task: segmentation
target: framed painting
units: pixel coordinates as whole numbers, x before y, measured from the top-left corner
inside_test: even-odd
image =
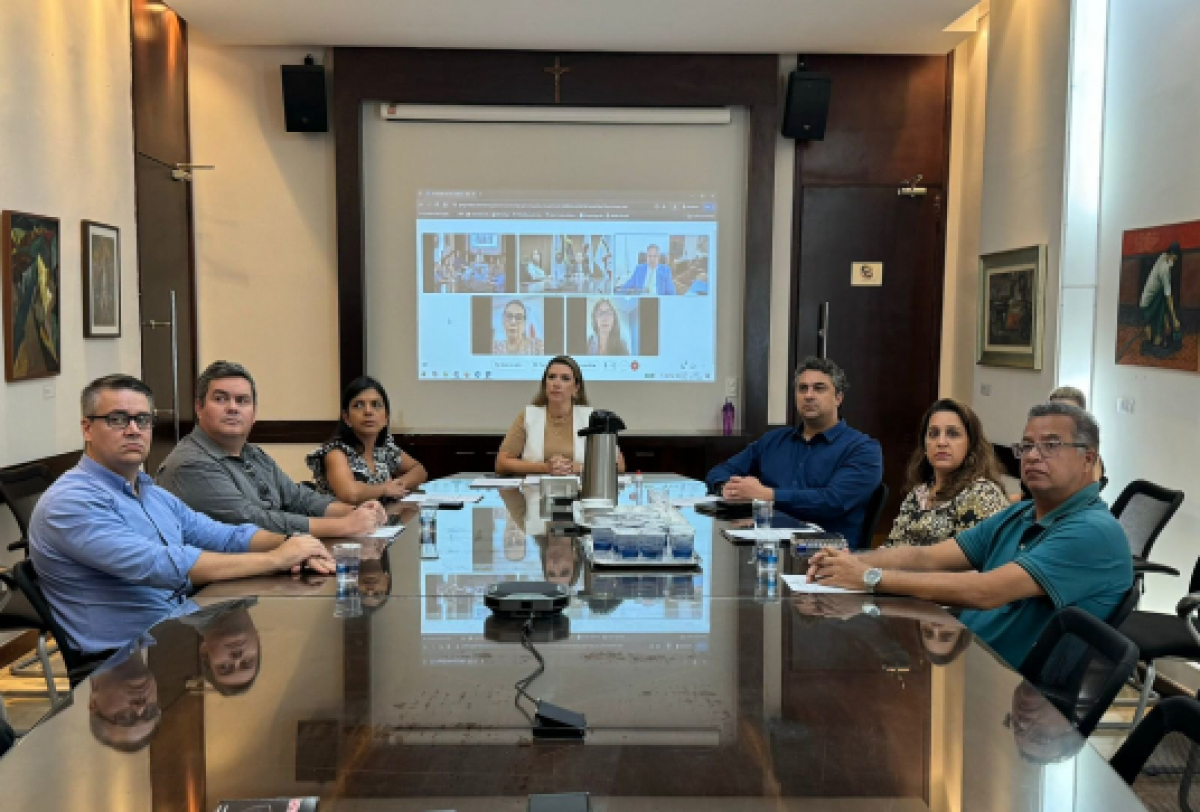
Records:
[[[1200,373],[1200,221],[1187,222],[1125,231],[1122,238],[1121,263],[1119,272],[1115,363],[1121,364]]]
[[[1043,361],[1044,293],[1046,265],[1046,245],[1041,245],[980,256],[980,280],[977,361],[980,365],[1041,370]]]
[[[60,294],[60,230],[59,219],[5,210],[2,216],[2,271],[5,380],[11,382],[49,377],[61,372]]]
[[[84,329],[84,338],[100,338],[119,337],[121,333],[121,276],[119,230],[114,227],[90,221],[83,221],[81,242],[82,250],[82,277]]]

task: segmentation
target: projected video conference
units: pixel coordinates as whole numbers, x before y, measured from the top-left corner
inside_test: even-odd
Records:
[[[426,380],[539,380],[548,358],[565,353],[577,358],[588,380],[706,382],[714,381],[718,222],[716,195],[695,193],[589,193],[422,190],[417,199],[418,335],[419,378]]]

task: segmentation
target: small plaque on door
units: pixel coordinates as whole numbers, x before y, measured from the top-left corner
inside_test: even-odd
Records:
[[[883,262],[854,262],[852,266],[852,275],[851,282],[852,286],[883,286]]]

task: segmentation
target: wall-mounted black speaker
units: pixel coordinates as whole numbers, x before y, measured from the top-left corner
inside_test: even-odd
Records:
[[[304,65],[282,65],[282,83],[286,128],[288,132],[328,132],[325,78],[324,67],[313,63],[312,57],[307,57]]]
[[[782,134],[786,137],[799,140],[823,140],[825,131],[831,95],[831,78],[829,74],[796,70],[789,75],[782,125]]]

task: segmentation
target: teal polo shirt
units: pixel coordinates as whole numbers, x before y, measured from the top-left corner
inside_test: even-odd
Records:
[[[1025,569],[1047,594],[1043,597],[1024,599],[990,610],[964,610],[959,620],[1013,667],[1018,668],[1057,609],[1076,605],[1102,620],[1107,620],[1133,584],[1132,556],[1124,531],[1099,495],[1099,486],[1094,484],[1079,491],[1050,513],[1036,521],[1033,502],[1022,502],[995,515],[959,535],[957,541],[970,564],[979,572],[989,572],[1012,562]]]

